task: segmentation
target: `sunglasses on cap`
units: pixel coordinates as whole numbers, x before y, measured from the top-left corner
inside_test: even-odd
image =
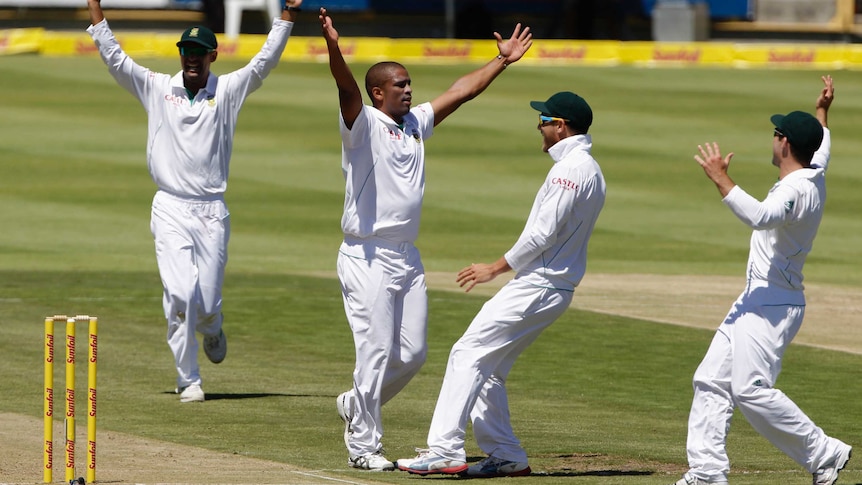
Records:
[[[200,57],[206,55],[214,50],[203,47],[190,47],[180,46],[179,51],[180,55],[185,56],[196,56]]]
[[[786,135],[783,134],[780,130],[776,129],[774,131],[774,137],[784,138]]]

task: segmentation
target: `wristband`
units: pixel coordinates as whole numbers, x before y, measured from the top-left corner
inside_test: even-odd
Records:
[[[503,68],[505,69],[508,65],[510,63],[506,62],[506,58],[505,58],[500,54],[498,54],[497,59],[499,59],[503,61]]]
[[[301,8],[299,7],[295,7],[291,5],[285,4],[283,10],[290,12],[301,12]]]

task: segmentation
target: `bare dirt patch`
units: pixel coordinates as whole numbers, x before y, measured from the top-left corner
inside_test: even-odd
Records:
[[[121,433],[98,430],[98,443],[96,484],[207,484],[218,483],[241,484],[267,484],[330,485],[334,483],[364,485],[373,484],[370,480],[357,481],[321,471],[306,470],[286,464],[251,458],[240,455],[219,453],[193,447],[146,439]],[[42,420],[17,414],[0,413],[0,484],[42,484],[42,443],[43,427]],[[55,426],[53,483],[63,482],[65,475],[62,441],[63,425],[58,421]],[[86,451],[83,445],[77,448],[77,476],[85,476]],[[86,431],[79,426],[77,443],[86,444]]]
[[[593,274],[587,273],[577,290],[571,307],[592,311],[691,327],[714,329],[721,323],[730,307],[744,287],[745,281],[738,277],[683,275],[623,274]],[[828,285],[808,284],[806,288],[807,306],[804,324],[793,343],[862,354],[862,290]],[[448,273],[432,273],[427,275],[429,287],[440,290],[463,291],[454,283],[455,275]],[[474,288],[470,294],[492,295],[507,282],[507,277],[498,279]]]

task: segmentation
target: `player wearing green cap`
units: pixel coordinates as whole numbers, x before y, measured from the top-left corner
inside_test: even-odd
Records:
[[[175,358],[177,391],[181,402],[199,402],[205,400],[198,361],[197,331],[204,336],[203,348],[210,361],[218,364],[226,357],[227,345],[222,326],[222,288],[230,229],[229,214],[224,200],[236,124],[239,112],[248,95],[260,88],[264,79],[279,62],[303,0],[289,0],[280,18],[273,19],[272,28],[262,48],[246,66],[219,77],[210,71],[211,64],[216,61],[218,44],[212,31],[202,26],[194,26],[184,31],[177,45],[182,70],[174,75],[153,72],[133,61],[121,48],[104,17],[99,0],[88,0],[91,24],[88,29],[111,75],[142,104],[148,116],[147,165],[158,190],[153,199],[150,227],[154,238],[157,262],[163,285],[163,305],[168,328],[167,340]]]
[[[831,138],[826,115],[833,99],[833,82],[831,76],[823,76],[824,86],[815,103],[816,116],[799,111],[773,116],[772,163],[779,169],[779,179],[763,201],[758,201],[734,183],[727,173],[733,152],[723,157],[717,143],[701,145],[695,159],[718,188],[724,202],[737,217],[752,229],[745,287],[717,331],[693,378],[694,394],[688,424],[687,452],[690,469],[675,485],[726,484],[730,465],[726,451],[726,439],[734,409],[738,407],[755,430],[813,475],[813,485],[833,485],[849,459],[851,447],[839,440],[828,436],[783,393],[774,387],[782,366],[782,357],[802,324],[805,307],[802,268],[821,222],[826,195],[825,174],[830,156]]]
[[[493,263],[471,265],[458,272],[457,281],[467,291],[514,269],[515,277],[484,305],[451,351],[427,439],[428,448],[420,450],[417,458],[397,460],[397,468],[415,474],[459,474],[479,478],[529,475],[531,471],[526,453],[512,429],[505,382],[517,358],[540,334],[566,311],[586,270],[588,243],[605,200],[606,186],[600,167],[591,154],[592,139],[588,132],[593,120],[592,110],[583,98],[573,92],[558,92],[544,102],[534,101],[529,104],[540,113],[537,127],[542,137],[542,148],[554,162],[537,194],[523,231],[511,249]],[[466,463],[465,438],[468,419],[479,447],[489,456],[470,467]]]

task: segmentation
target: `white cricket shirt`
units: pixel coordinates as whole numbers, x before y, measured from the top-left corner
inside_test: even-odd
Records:
[[[776,183],[761,203],[738,186],[734,187],[723,200],[737,217],[754,230],[750,240],[750,250],[747,268],[747,293],[757,289],[763,303],[805,305],[802,269],[815,237],[822,218],[826,196],[825,175],[830,157],[831,137],[828,129],[824,128],[823,140],[811,163],[811,168],[804,168],[792,172]]]
[[[592,143],[590,135],[576,135],[557,142],[548,151],[554,163],[536,197],[524,229],[517,242],[504,256],[511,267],[518,272],[516,278],[536,285],[571,291],[579,284],[586,270],[588,242],[605,200],[606,190],[605,180],[598,164],[590,153]]]
[[[173,76],[154,72],[135,63],[121,48],[105,20],[87,29],[99,50],[101,56],[115,80],[138,99],[148,114],[147,162],[150,174],[159,189],[174,195],[187,198],[206,198],[223,194],[226,189],[235,128],[240,109],[248,95],[260,87],[264,79],[279,61],[293,26],[292,22],[274,19],[272,28],[261,50],[245,67],[225,75],[217,76],[211,72],[205,87],[198,92],[194,100],[190,100],[184,85],[181,71]]]
[[[378,237],[395,243],[414,242],[418,235],[425,180],[424,141],[433,134],[434,116],[430,102],[413,107],[404,118],[402,126],[380,111],[365,104],[350,130],[344,125],[343,117],[339,116],[340,133],[342,140],[342,168],[346,183],[344,209],[341,225],[344,234],[359,238]]]

